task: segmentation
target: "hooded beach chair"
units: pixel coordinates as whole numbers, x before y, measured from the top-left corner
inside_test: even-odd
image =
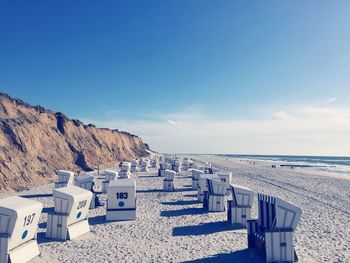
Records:
[[[255,248],[263,254],[267,262],[294,262],[298,260],[296,253],[294,249],[293,235],[300,220],[302,212],[300,208],[280,198],[258,193],[258,208],[259,216],[257,220],[248,220],[247,224],[248,234],[248,248]]]
[[[163,191],[174,191],[174,181],[176,174],[176,172],[172,170],[166,169],[164,173],[165,175],[165,177],[163,181]]]
[[[93,194],[88,190],[74,186],[65,187],[53,190],[54,211],[48,213],[46,234],[46,238],[49,238],[63,240],[70,240],[78,237],[90,231],[90,227],[88,222],[87,217],[89,211],[90,203],[93,202]]]
[[[208,209],[209,212],[222,212],[226,210],[225,196],[226,194],[227,189],[227,185],[226,183],[216,179],[207,179],[208,191],[205,191],[204,194],[203,207]]]
[[[251,209],[253,202],[254,192],[249,188],[240,185],[230,184],[230,188],[232,196],[232,200],[227,201],[228,211],[227,210],[228,219],[228,223],[231,225],[236,225],[241,226],[245,228],[247,225],[247,220],[251,218]]]
[[[36,238],[37,236],[37,229],[43,206],[40,202],[16,196],[12,196],[0,200],[0,263],[8,263],[27,262],[34,258],[40,254]]]

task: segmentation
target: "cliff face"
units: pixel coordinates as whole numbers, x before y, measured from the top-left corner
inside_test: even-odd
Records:
[[[114,164],[121,160],[129,160],[137,157],[146,156],[148,147],[140,138],[134,135],[116,130],[101,129],[91,125],[85,125],[79,121],[68,119],[63,113],[56,113],[39,106],[34,107],[20,100],[11,98],[6,94],[0,92],[0,191],[21,190],[34,185],[38,185],[56,180],[55,172],[59,169],[63,169],[75,171],[88,171],[94,169],[99,165],[103,167]]]

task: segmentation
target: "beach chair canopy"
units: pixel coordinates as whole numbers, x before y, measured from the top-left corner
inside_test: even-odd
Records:
[[[259,227],[267,229],[281,229],[279,228],[295,230],[301,218],[302,210],[298,207],[280,198],[267,195],[259,193],[258,195],[259,223]]]
[[[209,196],[210,195],[225,195],[228,185],[220,180],[214,179],[207,179],[208,189]]]
[[[234,184],[230,184],[231,191],[232,195],[233,205],[236,206],[244,206],[251,207],[253,203],[254,193],[250,188],[243,186]]]

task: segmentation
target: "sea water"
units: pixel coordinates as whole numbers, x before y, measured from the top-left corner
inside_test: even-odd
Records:
[[[306,169],[322,171],[327,172],[333,172],[350,175],[350,157],[324,156],[300,156],[278,155],[251,155],[229,154],[221,155],[227,158],[247,159],[267,161],[274,163],[280,166],[285,166],[289,167]]]

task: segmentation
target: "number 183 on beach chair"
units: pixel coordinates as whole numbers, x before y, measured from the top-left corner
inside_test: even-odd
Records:
[[[106,220],[109,221],[136,220],[136,181],[133,179],[123,179],[110,182],[108,189],[107,198],[107,203]]]

